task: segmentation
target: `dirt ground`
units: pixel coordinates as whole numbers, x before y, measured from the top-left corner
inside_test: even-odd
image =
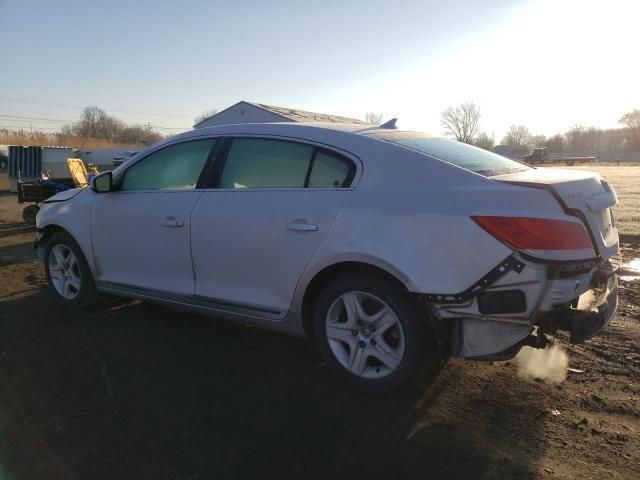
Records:
[[[562,338],[557,342],[567,350],[572,371],[559,386],[520,377],[515,363],[478,363],[452,359],[434,382],[384,398],[356,393],[335,379],[309,342],[135,301],[115,300],[87,312],[68,312],[56,306],[47,291],[41,265],[34,259],[32,230],[21,222],[15,196],[0,191],[0,479],[138,479],[289,478],[484,478],[640,479],[640,282],[622,282],[620,312],[605,332],[583,346],[571,346]],[[624,244],[625,257],[640,257],[640,245]]]

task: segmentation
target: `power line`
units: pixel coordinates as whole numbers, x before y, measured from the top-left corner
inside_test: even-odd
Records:
[[[37,102],[5,97],[0,97],[0,101],[12,103],[29,104],[47,106],[52,107],[74,109],[82,110],[87,106],[82,106],[66,104],[58,104],[43,102]],[[128,111],[124,110],[105,109],[111,112],[140,115],[159,116],[181,118],[192,118],[191,116],[162,113]]]
[[[21,120],[23,119],[10,119],[0,118],[1,123],[9,125],[13,125],[17,128],[23,125],[28,124],[30,128],[48,128],[61,130],[64,125],[56,125],[56,123],[46,123],[48,122],[41,123],[37,121],[36,122]]]
[[[59,131],[62,129],[59,127],[48,126],[28,125],[3,125],[5,126],[0,126],[0,128],[12,129],[47,130]],[[190,127],[182,128],[184,127],[166,127],[149,124],[150,130],[157,129],[181,132],[186,131],[190,129]],[[22,122],[22,120],[2,119],[0,117],[0,121],[7,122]]]
[[[49,123],[72,122],[76,122],[71,119],[57,119],[41,117],[35,117],[14,115],[0,114],[0,120],[7,122],[22,122],[25,120],[32,120],[38,123]],[[192,127],[170,127],[155,125],[147,123],[147,127],[151,128],[180,131],[188,130]]]
[[[24,126],[9,125],[11,126],[3,125],[5,126],[0,126],[0,129],[15,130],[19,131],[22,130],[29,130],[29,131],[33,129],[34,131],[45,130],[59,131],[60,129],[59,128],[51,127],[42,127]]]
[[[16,115],[0,114],[0,117],[5,118],[9,118],[23,120],[36,120],[46,122],[73,122],[77,120],[72,119],[49,118],[43,117],[36,117]]]

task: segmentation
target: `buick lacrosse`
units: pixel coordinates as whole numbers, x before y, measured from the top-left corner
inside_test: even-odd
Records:
[[[240,124],[197,129],[172,137],[139,153],[114,170],[98,175],[89,188],[65,191],[44,202],[38,215],[36,244],[53,295],[62,306],[82,308],[95,302],[104,293],[133,297],[307,337],[316,342],[326,363],[356,388],[385,393],[412,381],[429,361],[453,356],[479,360],[511,359],[523,345],[543,347],[547,334],[568,330],[571,342],[580,343],[595,335],[613,318],[617,305],[618,234],[611,209],[618,201],[612,187],[595,173],[532,167],[462,143],[417,132],[397,130],[393,121],[379,127],[344,124]]]

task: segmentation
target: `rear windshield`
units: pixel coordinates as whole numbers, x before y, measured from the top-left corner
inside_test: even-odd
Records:
[[[431,138],[426,134],[415,132],[393,132],[385,133],[375,132],[370,136],[401,145],[455,165],[484,176],[488,177],[513,173],[531,168],[521,163],[496,154],[483,149],[453,140],[442,138]]]

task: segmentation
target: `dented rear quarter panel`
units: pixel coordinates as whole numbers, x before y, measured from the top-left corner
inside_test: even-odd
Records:
[[[481,212],[507,213],[536,217],[567,217],[562,208],[549,192],[496,181],[398,146],[375,140],[375,149],[353,152],[365,159],[362,179],[344,203],[324,241],[307,267],[298,285],[292,313],[295,317],[308,283],[327,266],[345,261],[359,261],[379,267],[398,278],[409,291],[417,293],[454,294],[466,290],[515,251],[497,240],[476,224],[470,217]],[[395,155],[400,156],[401,168],[388,168]]]

